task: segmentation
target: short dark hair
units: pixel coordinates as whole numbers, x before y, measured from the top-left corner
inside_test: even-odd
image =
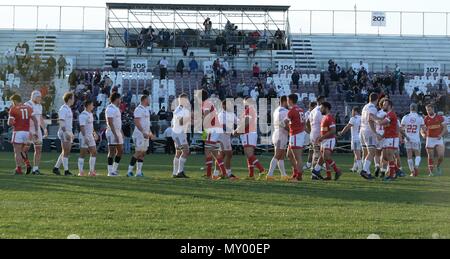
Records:
[[[144,91],[143,89],[143,95],[149,96],[150,94],[149,90],[145,89]]]
[[[326,97],[322,95],[318,97],[317,100],[318,103],[322,102],[326,100]]]
[[[142,95],[140,101],[142,102],[150,96],[147,95]]]
[[[113,93],[110,97],[110,102],[112,103],[116,101],[116,100],[121,98],[121,95],[118,93],[117,92]]]
[[[74,95],[72,92],[68,92],[64,94],[63,99],[65,103],[66,103],[75,96]]]
[[[280,99],[280,101],[281,103],[286,102],[287,102],[288,99],[287,96],[282,96]]]
[[[325,102],[321,104],[323,105],[322,106],[329,109],[330,111],[332,108],[332,107],[330,103],[329,102]]]
[[[87,99],[84,103],[84,106],[85,108],[94,103],[93,102],[93,101],[88,99],[88,101]]]
[[[383,105],[385,101],[386,102],[392,107],[393,105],[393,103],[390,99],[386,98],[387,99],[383,99]]]
[[[311,102],[310,102],[309,106],[310,108],[314,108],[317,107],[317,102],[313,102],[315,101]]]
[[[16,94],[15,94],[10,97],[10,101],[21,103],[22,101],[22,99],[20,95]]]
[[[183,94],[180,94],[179,98],[184,98],[188,99],[188,95],[185,93],[181,93]]]
[[[369,102],[373,102],[378,100],[379,97],[377,93],[371,93],[369,97]]]
[[[290,99],[293,103],[297,103],[298,101],[298,95],[296,94],[290,94],[288,98],[289,98],[289,101]]]
[[[359,114],[361,113],[361,109],[358,107],[353,107],[355,108],[351,109]]]
[[[427,104],[426,107],[427,108],[432,108],[434,110],[435,109],[434,105],[430,103],[431,104]]]

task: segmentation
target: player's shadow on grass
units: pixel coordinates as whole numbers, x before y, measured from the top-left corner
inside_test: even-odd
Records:
[[[233,183],[226,181],[214,182],[201,179],[177,180],[161,178],[132,179],[99,177],[94,179],[90,178],[62,177],[47,176],[39,177],[16,177],[0,175],[0,186],[2,190],[9,189],[14,191],[33,192],[50,192],[73,193],[77,195],[103,196],[132,199],[136,198],[135,192],[172,196],[177,196],[182,199],[190,197],[197,199],[264,204],[279,206],[292,206],[292,199],[299,199],[303,197],[314,198],[324,198],[333,200],[407,204],[436,205],[450,207],[450,199],[449,186],[445,183],[439,183],[434,190],[420,190],[420,182],[412,181],[386,184],[379,182],[368,183],[361,180],[351,179],[346,182],[328,183],[306,181],[298,184],[293,184],[278,182],[250,182],[242,181]],[[267,195],[276,195],[267,200]],[[238,192],[239,196],[230,194]]]

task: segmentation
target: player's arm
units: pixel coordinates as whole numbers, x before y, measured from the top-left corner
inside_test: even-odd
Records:
[[[306,118],[305,129],[306,133],[310,134],[311,132],[311,124],[309,118]]]
[[[135,117],[134,120],[135,126],[143,135],[145,139],[149,138],[149,134],[145,132],[142,126],[141,121],[141,117]]]
[[[8,126],[13,127],[15,124],[15,116],[14,111],[12,108],[11,111],[10,110],[9,115],[7,123]]]
[[[398,131],[399,134],[404,138],[409,141],[409,138],[407,134],[406,133],[405,125],[402,123],[399,128]]]
[[[118,132],[117,132],[114,124],[113,119],[112,117],[108,117],[107,120],[109,126],[114,136],[117,138],[118,134]]]
[[[351,128],[352,126],[353,128],[353,124],[349,123],[340,131],[342,132],[339,132],[338,136],[341,137],[348,132]]]
[[[442,138],[448,134],[448,130],[447,125],[445,122],[445,121],[441,123],[441,125],[443,128],[443,129],[440,135],[440,138]]]
[[[336,134],[336,125],[331,125],[329,128],[331,129],[324,135],[320,137],[319,137],[317,141],[320,142],[321,142],[325,139],[327,139]]]
[[[44,136],[48,136],[48,133],[47,126],[44,119],[42,115],[40,117],[40,121],[41,123],[40,124],[41,128],[44,132]]]
[[[37,120],[36,116],[31,116],[31,121],[32,119],[35,128],[34,130],[36,131],[34,131],[37,135],[38,129],[39,131],[38,122],[38,118]]]

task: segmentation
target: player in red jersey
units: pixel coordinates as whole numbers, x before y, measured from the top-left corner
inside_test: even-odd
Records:
[[[13,95],[10,99],[13,104],[10,110],[9,114],[8,125],[13,127],[12,143],[14,147],[15,158],[16,164],[15,175],[23,175],[22,171],[21,166],[24,161],[27,167],[27,174],[31,174],[31,167],[29,163],[27,154],[26,152],[27,146],[31,140],[31,137],[36,138],[38,137],[36,133],[38,130],[38,125],[36,118],[32,116],[33,110],[32,108],[22,103],[22,98],[18,95]],[[35,130],[32,137],[31,135],[30,130],[30,123],[31,119],[34,123]]]
[[[446,123],[444,117],[436,114],[432,104],[426,106],[428,116],[425,117],[425,127],[422,131],[423,138],[426,138],[426,147],[428,156],[428,160],[429,174],[431,176],[438,175],[438,176],[442,175],[441,165],[444,159],[445,149],[443,137],[447,135],[448,131]],[[435,166],[434,161],[435,155],[437,155],[437,163]],[[433,170],[436,169],[436,172]]]
[[[316,140],[316,144],[320,144],[321,157],[318,163],[314,169],[313,174],[319,179],[328,180],[327,181],[331,180],[330,170],[333,169],[335,173],[335,180],[338,181],[342,174],[342,172],[337,166],[335,162],[332,158],[332,155],[336,145],[336,124],[335,120],[331,114],[332,105],[329,102],[323,102],[320,110],[322,115],[323,115],[321,123],[321,136]],[[320,173],[321,167],[319,166],[325,162],[327,171],[327,178],[323,179]]]
[[[397,176],[399,169],[398,165],[396,161],[396,153],[399,147],[399,141],[400,143],[399,134],[400,130],[397,116],[393,109],[393,104],[391,100],[385,99],[383,102],[383,109],[386,113],[385,118],[379,123],[384,129],[384,135],[378,134],[378,140],[382,142],[383,152],[383,159],[388,162],[389,168],[388,172],[383,180],[389,181],[394,180]]]
[[[214,161],[215,161],[222,174],[222,177],[227,178],[227,173],[223,159],[220,158],[219,153],[219,143],[222,132],[223,134],[223,129],[219,121],[218,113],[217,109],[214,104],[214,99],[209,99],[208,94],[205,90],[201,91],[203,119],[203,126],[207,133],[207,138],[205,142],[205,159],[206,173],[205,177],[209,179],[218,180],[222,178],[217,175],[212,176],[212,169]]]
[[[255,180],[254,170],[255,166],[260,172],[258,179],[266,179],[265,169],[259,161],[255,155],[255,150],[257,143],[258,138],[257,129],[257,121],[258,119],[256,105],[255,101],[251,98],[247,97],[244,101],[245,110],[239,124],[238,128],[235,130],[234,135],[239,136],[244,149],[244,152],[247,158],[248,170],[249,171],[248,180]]]
[[[304,110],[297,106],[298,98],[297,94],[292,94],[288,96],[288,104],[290,108],[285,122],[286,125],[289,125],[289,141],[288,156],[290,160],[292,165],[293,173],[291,179],[293,181],[302,181],[303,173],[303,163],[302,158],[306,134],[305,127]]]

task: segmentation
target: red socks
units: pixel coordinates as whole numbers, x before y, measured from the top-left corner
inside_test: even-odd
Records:
[[[212,171],[213,159],[209,157],[207,158],[206,159],[206,163],[205,161],[206,169],[206,175],[207,177],[211,177],[212,175]]]
[[[253,162],[249,159],[247,159],[248,169],[249,173],[249,177],[254,177],[254,167]]]
[[[428,159],[428,164],[429,172],[432,173],[434,169],[434,163],[433,159]]]
[[[227,173],[224,162],[222,161],[224,160],[218,159],[217,158],[216,163],[217,167],[221,170],[220,171],[224,177],[227,176]]]
[[[257,169],[261,172],[259,173],[264,173],[265,169],[264,168],[259,161],[256,156],[253,156],[248,159],[248,160],[254,167],[259,168]]]
[[[333,169],[335,173],[339,172],[339,170],[336,165],[335,161],[331,160],[327,160],[326,162],[327,168],[327,177],[328,175],[328,167]]]

